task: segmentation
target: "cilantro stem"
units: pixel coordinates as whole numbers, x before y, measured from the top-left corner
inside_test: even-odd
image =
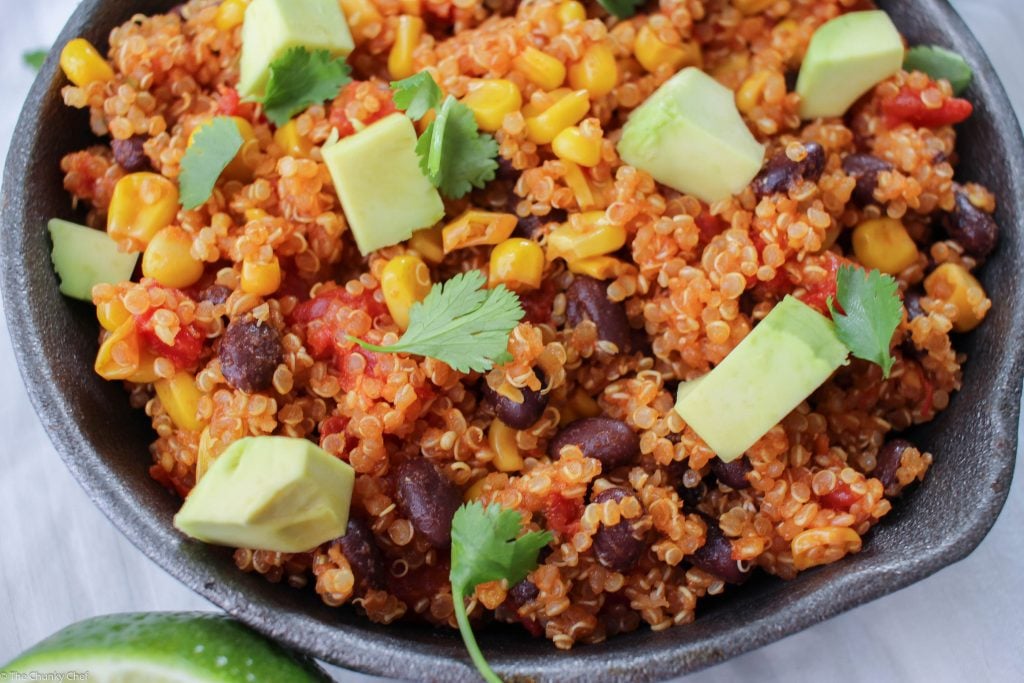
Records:
[[[474,664],[481,675],[487,683],[502,683],[501,679],[496,675],[487,662],[477,643],[465,608],[464,597],[461,587],[454,585],[452,587],[454,609],[460,632],[467,650]]]

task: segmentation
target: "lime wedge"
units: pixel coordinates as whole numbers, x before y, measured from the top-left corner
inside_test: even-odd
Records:
[[[43,641],[0,669],[0,673],[64,674],[60,680],[96,683],[323,683],[332,680],[310,661],[294,656],[236,621],[221,615],[195,612],[179,613],[166,612],[112,615],[94,618],[71,625]]]

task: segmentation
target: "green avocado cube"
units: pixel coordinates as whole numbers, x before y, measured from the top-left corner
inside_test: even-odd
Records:
[[[281,552],[305,552],[346,533],[354,480],[354,471],[349,465],[306,439],[274,436],[242,438],[230,446],[217,458],[192,490],[174,520],[175,527],[191,537],[208,543]]]
[[[399,243],[409,238],[415,230],[432,226],[443,218],[445,209],[437,190],[421,172],[416,151],[417,135],[411,120],[403,114],[396,113],[383,118],[360,131],[323,147],[322,154],[341,202],[348,223],[360,251],[364,255],[381,248]]]
[[[92,302],[91,290],[95,285],[103,283],[115,284],[131,279],[138,257],[138,253],[127,253],[119,251],[117,243],[104,231],[91,228],[55,218],[47,223],[53,245],[51,255],[53,266],[61,281],[60,291],[68,297]]]
[[[252,0],[245,12],[242,30],[242,49],[240,61],[240,77],[237,89],[242,97],[250,100],[262,98],[269,75],[269,65],[293,47],[304,47],[311,51],[326,50],[334,56],[347,56],[355,47],[348,25],[337,0]]]
[[[800,115],[804,119],[843,116],[853,103],[874,86],[898,72],[903,64],[904,46],[901,36],[888,15],[882,9],[847,13],[825,23],[815,31],[801,66],[796,89],[801,98]]]
[[[632,113],[624,128],[617,149],[624,162],[649,173],[658,181],[676,190],[712,203],[741,192],[761,169],[765,149],[750,132],[736,108],[733,92],[697,68],[691,67],[681,71],[666,82]]]
[[[723,461],[731,461],[742,455],[758,440],[825,382],[846,360],[849,350],[839,339],[830,320],[797,299],[787,295],[722,362],[706,375],[679,386],[675,409],[685,421]]]

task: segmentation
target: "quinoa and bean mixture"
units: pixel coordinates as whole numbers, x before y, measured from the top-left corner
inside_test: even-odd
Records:
[[[145,411],[155,431],[150,474],[184,498],[230,445],[245,437],[275,435],[307,439],[353,468],[355,476],[347,533],[302,553],[239,547],[233,557],[240,570],[316,592],[331,606],[352,604],[374,622],[414,621],[456,626],[449,574],[453,515],[466,500],[518,511],[523,528],[552,534],[525,579],[482,582],[466,596],[474,622],[512,622],[564,649],[646,626],[656,631],[693,621],[699,598],[724,593],[759,570],[783,578],[856,552],[904,488],[925,477],[933,457],[898,435],[944,410],[961,383],[964,358],[953,343],[983,320],[992,303],[973,275],[997,243],[993,194],[956,174],[956,125],[972,112],[947,79],[896,69],[838,117],[802,119],[795,79],[816,28],[844,13],[874,8],[867,0],[661,0],[610,12],[598,2],[486,0],[339,0],[356,48],[347,57],[350,78],[333,93],[273,123],[262,104],[237,91],[247,0],[193,0],[157,17],[137,16],[111,31],[106,56],[81,39],[65,47],[65,103],[88,111],[91,129],[102,141],[61,159],[65,187],[90,228],[105,229],[123,251],[142,253],[142,268],[123,281],[96,285],[90,293],[102,328],[96,370],[126,386],[132,407]],[[726,463],[673,407],[679,385],[711,373],[787,295],[830,317],[840,269],[850,264],[890,274],[898,287],[899,321],[891,340],[892,369],[854,357],[737,458]],[[401,111],[391,82],[424,74],[474,116],[484,148],[493,136],[496,168],[462,196],[445,195],[442,219],[393,244],[361,254],[321,150]],[[741,191],[712,202],[673,189],[620,159],[617,145],[630,114],[679,71],[693,66],[734,92],[735,108],[765,154],[761,170]],[[465,373],[432,356],[369,350],[352,338],[385,347],[399,340],[431,286],[475,270],[516,295],[523,311],[500,359]],[[215,116],[233,121],[242,143],[208,195],[192,208],[180,206],[178,185],[188,148]],[[413,124],[420,135],[441,114],[431,109]]]

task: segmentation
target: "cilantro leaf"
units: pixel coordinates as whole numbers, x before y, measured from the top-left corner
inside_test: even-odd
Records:
[[[45,49],[37,49],[35,50],[27,51],[22,54],[23,63],[32,69],[38,72],[48,55],[49,50]]]
[[[497,167],[498,144],[492,136],[480,133],[473,114],[468,107],[449,95],[444,101],[435,118],[420,137],[415,149],[419,156],[421,170],[444,195],[451,199],[457,199],[468,193],[473,187],[482,188],[494,178]]]
[[[342,57],[332,58],[328,50],[310,51],[301,46],[292,48],[270,64],[270,73],[262,103],[266,117],[278,126],[286,124],[291,117],[310,106],[336,97],[342,87],[352,81],[349,76],[350,68]]]
[[[523,520],[519,512],[505,509],[496,504],[485,507],[479,501],[460,506],[452,519],[450,579],[455,613],[464,642],[476,667],[487,682],[500,683],[500,679],[492,671],[475,640],[465,607],[465,597],[472,594],[478,584],[505,579],[510,587],[522,580],[538,565],[538,552],[554,538],[549,531],[531,531],[519,537]]]
[[[237,154],[243,143],[243,139],[236,123],[231,117],[217,116],[197,130],[181,161],[179,179],[181,203],[185,209],[191,210],[203,204],[210,196],[221,173]]]
[[[420,72],[412,76],[398,81],[392,81],[390,84],[394,92],[393,101],[397,108],[404,111],[409,118],[415,121],[421,119],[430,109],[434,109],[441,103],[442,91],[428,72]]]
[[[626,19],[635,15],[638,8],[644,4],[646,0],[598,0],[598,3],[607,11],[614,16],[620,19]]]
[[[524,315],[518,296],[501,285],[493,289],[483,289],[486,280],[482,272],[476,270],[459,274],[442,284],[434,284],[426,298],[411,307],[409,327],[396,344],[388,346],[374,345],[350,336],[350,340],[371,351],[387,353],[408,353],[435,358],[446,363],[459,372],[488,371],[506,353],[509,334]]]
[[[901,320],[901,302],[896,281],[890,276],[875,270],[865,273],[862,269],[848,265],[842,265],[837,274],[837,300],[842,312],[834,306],[832,296],[827,302],[835,324],[838,337],[854,356],[874,363],[882,367],[884,376],[888,377],[894,362],[890,352],[890,344],[894,333]]]
[[[972,70],[963,57],[956,53],[938,46],[919,45],[908,50],[905,57],[903,68],[907,71],[920,71],[925,73],[933,79],[944,79],[949,81],[956,96],[969,86],[973,76]]]

